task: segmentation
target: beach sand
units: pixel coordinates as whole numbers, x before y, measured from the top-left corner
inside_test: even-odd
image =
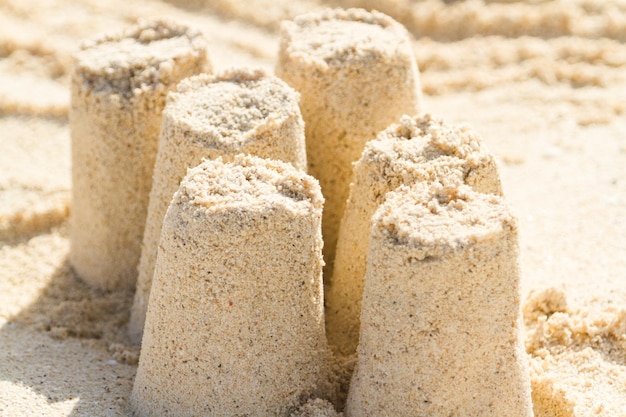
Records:
[[[126,416],[139,353],[126,336],[133,294],[126,291],[94,291],[75,276],[68,262],[71,166],[69,122],[71,55],[83,40],[126,28],[141,18],[166,17],[202,30],[207,39],[212,63],[216,72],[236,66],[258,66],[272,72],[277,60],[280,20],[328,6],[375,8],[397,19],[412,33],[423,93],[423,110],[443,118],[448,123],[469,122],[498,161],[504,196],[518,219],[520,245],[522,301],[535,416],[617,416],[626,414],[626,141],[626,4],[623,0],[483,1],[401,0],[252,0],[245,2],[234,0],[137,0],[132,2],[84,0],[0,0],[0,299],[0,416]],[[298,416],[333,415],[327,404],[313,401]]]

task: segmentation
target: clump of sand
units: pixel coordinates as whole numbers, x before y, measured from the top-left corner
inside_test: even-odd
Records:
[[[524,306],[524,316],[528,330],[526,348],[531,357],[531,369],[534,407],[537,416],[567,417],[589,415],[619,415],[626,407],[626,375],[621,371],[626,364],[626,309],[616,306],[594,306],[574,307],[569,305],[564,289],[550,287],[531,292]]]

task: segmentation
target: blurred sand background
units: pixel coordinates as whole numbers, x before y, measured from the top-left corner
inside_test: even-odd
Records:
[[[248,64],[273,70],[278,47],[277,30],[282,19],[328,6],[376,8],[406,25],[415,38],[414,46],[420,70],[426,111],[442,116],[446,121],[471,123],[498,160],[505,194],[519,220],[524,310],[536,416],[618,416],[626,414],[626,1],[578,0],[484,0],[452,1],[430,0],[169,0],[0,0],[0,416],[125,416],[139,352],[124,338],[132,293],[92,291],[74,276],[68,263],[67,219],[70,211],[70,146],[68,119],[71,55],[82,40],[126,27],[141,18],[166,17],[202,29],[209,41],[211,59],[216,70]]]

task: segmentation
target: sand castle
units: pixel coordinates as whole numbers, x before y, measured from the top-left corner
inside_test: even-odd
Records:
[[[417,38],[412,41],[425,95],[423,110],[439,113],[448,121],[470,120],[498,159],[506,197],[519,217],[523,304],[532,311],[525,323],[526,352],[529,359],[536,417],[614,417],[626,414],[626,265],[623,254],[626,243],[626,99],[626,4],[622,1],[564,0],[556,1],[338,0],[332,5],[373,7],[406,24]],[[141,16],[169,16],[199,27],[209,42],[212,61],[221,69],[241,65],[271,67],[277,57],[279,20],[315,10],[332,2],[301,0],[206,1],[158,0],[115,1],[3,0],[0,13],[0,132],[0,339],[0,414],[10,416],[89,417],[126,416],[139,350],[125,338],[133,290],[98,290],[78,281],[68,262],[71,183],[71,145],[69,124],[71,49],[97,32],[130,26]],[[298,417],[327,417],[331,414],[312,414],[309,407]]]
[[[300,16],[282,25],[280,47],[276,73],[302,95],[300,104],[306,128],[308,165],[310,174],[319,179],[326,200],[323,221],[325,276],[330,276],[339,226],[349,192],[349,185],[352,179],[352,165],[360,156],[365,143],[404,114],[414,114],[419,110],[421,91],[419,75],[408,32],[399,24],[384,14],[356,9],[343,10],[329,10]]]
[[[449,126],[429,115],[410,117],[420,106],[419,76],[408,35],[402,26],[380,13],[353,9],[317,12],[283,24],[278,72],[287,82],[253,69],[230,70],[217,75],[195,74],[209,68],[203,39],[191,30],[159,22],[95,43],[80,52],[73,81],[74,202],[71,262],[79,274],[93,286],[110,289],[133,285],[137,264],[139,272],[128,334],[143,347],[130,402],[135,416],[234,415],[283,416],[329,413],[343,402],[351,369],[344,360],[358,348],[358,361],[349,392],[347,416],[443,414],[461,412],[470,415],[531,415],[527,368],[520,341],[516,225],[499,196],[501,189],[496,164],[469,127]],[[328,317],[325,321],[322,247],[327,244],[326,259],[331,267],[337,243],[335,273],[328,284]],[[326,340],[325,323],[339,359],[333,358]]]
[[[155,160],[162,112],[167,94],[181,79],[210,69],[205,41],[199,32],[171,23],[157,21],[142,23],[122,33],[85,43],[77,54],[72,79],[72,96],[70,116],[72,143],[72,177],[71,246],[70,261],[80,277],[91,285],[102,289],[133,288],[135,284]]]
[[[267,416],[288,416],[310,397],[323,395],[328,378],[328,352],[324,330],[322,285],[321,222],[323,198],[317,181],[286,163],[241,156],[229,164],[208,160],[190,170],[177,191],[165,217],[148,311],[139,366],[131,399],[134,412],[139,416],[244,415]]]
[[[164,111],[160,140],[146,222],[135,297],[129,327],[129,333],[134,342],[140,342],[143,329],[163,218],[170,202],[188,168],[199,164],[203,158],[231,160],[233,156],[241,153],[290,162],[298,169],[306,170],[306,156],[303,121],[298,105],[298,94],[281,80],[260,70],[248,69],[233,69],[214,75],[202,74],[182,81],[170,95]]]
[[[529,377],[521,333],[517,230],[516,221],[500,197],[474,192],[468,186],[447,187],[434,183],[430,185],[402,186],[390,194],[374,215],[362,305],[361,326],[357,365],[351,383],[346,410],[346,417],[383,415],[388,416],[533,416]]]
[[[340,228],[333,274],[330,285],[326,286],[326,325],[329,342],[337,353],[348,356],[356,351],[359,335],[360,306],[367,260],[372,216],[387,194],[401,185],[408,185],[419,182],[443,181],[452,185],[466,183],[479,192],[501,194],[501,187],[497,167],[493,156],[485,150],[478,136],[468,126],[452,126],[430,115],[412,117],[403,116],[399,123],[391,125],[366,145],[360,160],[354,165],[354,179]]]

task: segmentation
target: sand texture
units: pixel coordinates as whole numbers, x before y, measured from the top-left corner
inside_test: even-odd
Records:
[[[69,262],[72,182],[70,120],[73,56],[83,41],[126,30],[142,19],[167,18],[202,31],[215,74],[235,67],[261,68],[272,74],[279,61],[281,20],[330,6],[375,8],[403,24],[414,38],[409,42],[419,74],[422,93],[421,108],[451,124],[469,123],[498,164],[503,195],[518,221],[521,301],[533,407],[536,417],[626,416],[626,259],[626,4],[623,0],[457,1],[429,0],[249,0],[138,0],[132,1],[0,0],[0,323],[0,416],[128,416],[139,355],[127,334],[134,293],[126,289],[95,289],[77,277]],[[303,406],[293,410],[293,416],[337,416],[336,410],[322,399],[302,399]]]

